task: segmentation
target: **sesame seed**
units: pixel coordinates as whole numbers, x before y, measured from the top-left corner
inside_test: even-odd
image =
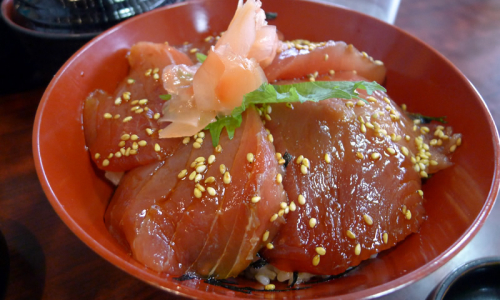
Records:
[[[150,76],[152,72],[152,69],[148,69],[144,74],[146,76]]]
[[[297,164],[301,164],[303,159],[304,159],[304,156],[303,155],[299,155],[301,156],[297,157],[296,162]]]
[[[411,211],[409,210],[407,210],[405,214],[405,218],[408,220],[410,220],[412,216]]]
[[[374,127],[374,125],[370,122],[366,122],[364,125],[368,128],[373,129]]]
[[[119,151],[115,153],[114,156],[120,158],[122,155],[120,151]]]
[[[160,118],[160,113],[155,113],[153,117],[156,121],[157,120]]]
[[[346,107],[351,108],[355,107],[354,106],[354,103],[352,101],[348,101],[345,103]]]
[[[194,171],[189,175],[188,179],[189,177],[189,180],[194,180],[197,174],[196,171]]]
[[[124,141],[129,140],[130,139],[130,135],[128,134],[124,134],[121,136],[121,140]]]
[[[304,205],[306,201],[305,197],[304,196],[300,194],[298,197],[298,202],[300,205]]]
[[[193,148],[197,149],[201,148],[201,144],[198,142],[194,142],[193,144]]]
[[[324,59],[325,61],[328,60],[329,56],[328,54],[325,54]]]
[[[188,144],[190,141],[190,137],[185,137],[182,142],[184,143],[182,144]]]
[[[363,217],[364,220],[367,225],[373,225],[373,221],[372,217],[366,214],[364,214]]]
[[[129,100],[130,100],[131,93],[129,92],[124,92],[122,95],[122,97],[123,99],[128,101]]]
[[[410,155],[409,154],[409,152],[408,148],[407,148],[404,146],[402,146],[401,149],[402,153],[406,156]]]
[[[346,233],[347,237],[351,239],[355,239],[356,237],[356,236],[351,230],[347,230]]]
[[[142,140],[138,142],[139,146],[143,147],[147,145],[147,141],[143,140]]]
[[[290,211],[295,211],[296,209],[296,204],[292,201],[289,206]]]
[[[125,141],[120,141],[118,145],[120,147],[124,147],[126,143]]]
[[[391,154],[395,154],[396,151],[394,151],[396,150],[390,147],[389,147],[386,149],[388,153],[389,152]]]
[[[333,70],[329,70],[329,74],[332,75],[336,74],[335,73],[335,71]]]
[[[275,154],[276,159],[278,160],[282,158],[282,154],[278,152]]]
[[[202,186],[202,185],[198,183],[194,186],[197,188],[202,192],[205,192],[206,191],[205,187]]]
[[[197,198],[201,198],[202,196],[202,192],[197,188],[195,188],[194,191],[194,196]]]
[[[370,96],[366,98],[367,101],[372,102],[377,102],[377,99],[375,97],[371,96]]]
[[[385,232],[382,237],[383,237],[383,241],[385,245],[386,244],[388,243],[388,234]]]
[[[197,138],[196,137],[195,142],[202,144],[203,143],[203,139],[201,138]]]
[[[385,97],[383,97],[383,100],[388,104],[390,104],[391,103],[389,98]]]
[[[327,152],[324,156],[324,158],[326,162],[327,163],[331,163],[331,158],[329,154]]]
[[[284,165],[286,162],[286,160],[282,158],[283,159],[279,159],[278,162],[279,165]]]
[[[207,191],[209,194],[209,195],[214,196],[216,195],[216,192],[214,188],[213,187],[209,187],[208,186]]]
[[[222,163],[219,167],[220,173],[223,174],[226,172],[226,166],[223,164]]]
[[[273,290],[275,289],[275,285],[273,284],[268,284],[264,286],[265,290]],[[270,249],[272,249],[271,247]]]
[[[130,122],[128,121],[132,120],[132,116],[128,116],[123,119],[123,123]]]
[[[437,164],[438,166],[438,162],[435,160],[430,160],[430,165],[436,166]]]
[[[380,154],[376,152],[372,153],[371,156],[372,160],[376,160],[380,158]]]
[[[423,197],[423,193],[424,194],[422,190],[417,190],[417,193],[422,197]]]
[[[95,153],[94,157],[95,159],[99,159],[100,157],[100,153]]]
[[[420,172],[420,176],[423,178],[427,178],[428,176],[427,172],[426,172],[422,170]]]
[[[276,176],[276,181],[278,184],[282,183],[282,176],[279,172]]]
[[[207,183],[211,183],[215,182],[215,177],[211,176],[207,178],[207,180],[206,178],[204,182],[207,184]]]
[[[320,255],[318,255],[320,254],[316,255],[313,257],[312,264],[315,266],[319,265],[320,261]]]
[[[105,113],[104,116],[105,119],[111,119],[113,116],[109,113]]]
[[[116,98],[114,102],[116,106],[117,105],[120,105],[122,103],[122,99],[119,97],[117,98]]]
[[[268,134],[267,138],[272,144],[274,141],[274,139],[272,134]]]
[[[196,163],[201,162],[205,162],[206,159],[204,157],[200,156],[201,157],[197,157],[195,160],[195,162],[198,162]]]
[[[140,108],[136,110],[135,109],[135,113],[139,114],[143,112],[145,110],[141,108]]]
[[[215,148],[215,150],[217,153],[221,153],[222,151],[222,146],[221,145],[217,145]]]
[[[201,181],[203,177],[201,174],[196,174],[195,178],[194,179],[194,180],[196,183]]]
[[[280,202],[280,208],[283,209],[284,209],[288,206],[286,202]]]
[[[263,242],[264,240],[264,242],[268,240],[270,232],[267,230],[266,231],[263,235],[262,240]]]
[[[194,53],[198,52],[198,49],[197,48],[193,48],[189,50],[190,53]]]
[[[454,152],[456,150],[457,146],[456,145],[452,145],[449,150],[450,152]]]
[[[186,170],[188,169],[185,169],[183,170],[179,173],[177,177],[180,179],[181,178],[185,177],[188,171]]]
[[[251,198],[251,202],[254,203],[258,203],[261,199],[261,197],[259,196],[255,196]]]
[[[109,165],[109,160],[108,159],[104,159],[102,162],[102,166],[106,167],[107,166]]]
[[[410,141],[411,137],[409,135],[405,135],[405,139],[406,141]]]
[[[227,170],[224,174],[223,181],[225,184],[229,184],[231,181],[231,176],[229,172]]]
[[[459,146],[460,146],[462,142],[462,138],[460,136],[456,141],[456,145]]]
[[[355,255],[360,255],[361,251],[361,245],[358,243],[355,247],[354,251]]]
[[[267,243],[266,248],[270,250],[274,248],[274,245],[271,243]]]
[[[310,168],[310,163],[309,159],[305,158],[303,159],[301,164],[307,167],[308,168]]]
[[[196,167],[196,172],[201,173],[205,171],[207,167],[205,166],[207,165],[200,165]]]
[[[322,247],[316,247],[315,249],[317,254],[320,255],[325,255],[326,253],[326,249]]]
[[[270,219],[270,222],[274,222],[278,217],[278,213],[277,215],[276,213],[272,215]]]
[[[313,228],[316,226],[317,222],[316,218],[311,218],[309,221],[309,225],[312,229]]]
[[[361,152],[357,152],[356,155],[358,158],[363,159],[364,157],[362,153]]]
[[[132,145],[132,148],[133,150],[137,150],[139,147],[138,143],[136,142],[135,141]]]
[[[108,155],[108,159],[111,159],[114,155],[115,154],[111,153]]]
[[[301,165],[300,170],[302,174],[306,175],[308,173],[308,169],[305,165]]]
[[[252,153],[248,153],[246,157],[248,162],[251,163],[253,163],[254,159],[254,155]]]

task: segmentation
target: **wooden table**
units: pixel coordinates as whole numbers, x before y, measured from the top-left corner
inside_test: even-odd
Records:
[[[174,297],[128,275],[101,258],[86,246],[65,226],[52,209],[41,188],[34,167],[31,142],[33,122],[38,102],[44,89],[36,89],[19,93],[0,96],[0,228],[7,241],[10,259],[10,271],[6,299],[166,299]],[[486,101],[497,124],[500,124],[500,101],[496,94],[500,89],[500,2],[495,0],[402,0],[396,25],[426,42],[450,59],[472,82]],[[500,226],[500,206],[497,202],[485,225],[469,245],[444,266],[427,278],[395,292],[383,299],[425,299],[438,282],[453,269],[466,262],[480,257],[500,255],[500,238],[496,231]]]

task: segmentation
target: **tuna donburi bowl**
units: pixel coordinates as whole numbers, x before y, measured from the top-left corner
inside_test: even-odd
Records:
[[[444,58],[419,41],[391,26],[360,14],[312,2],[296,1],[292,7],[278,0],[263,3],[264,11],[278,13],[274,20],[268,20],[292,46],[280,50],[273,61],[258,61],[268,79],[272,77],[271,67],[304,44],[315,45],[320,49],[338,47],[366,57],[377,71],[383,61],[386,74],[380,78],[362,70],[343,70],[305,77],[310,84],[325,75],[334,80],[370,77],[368,81],[379,81],[387,90],[389,98],[381,91],[360,91],[359,98],[300,103],[249,106],[243,114],[241,123],[230,140],[224,129],[218,141],[211,143],[212,129],[201,134],[180,133],[176,146],[157,140],[144,140],[137,132],[119,133],[117,144],[130,145],[128,152],[95,150],[88,124],[117,121],[128,126],[144,114],[154,121],[162,117],[151,99],[127,99],[124,92],[139,81],[132,77],[135,58],[133,53],[139,42],[156,43],[164,48],[189,46],[184,57],[189,57],[194,46],[183,44],[207,39],[225,31],[220,40],[232,36],[228,26],[236,9],[236,2],[188,2],[145,14],[119,25],[90,42],[65,64],[48,87],[37,113],[34,136],[34,151],[41,183],[55,210],[78,237],[104,258],[128,273],[154,285],[194,297],[263,297],[267,295],[317,298],[347,295],[357,299],[403,286],[429,274],[447,261],[468,242],[484,221],[497,193],[498,137],[490,116],[481,99],[469,82]],[[153,226],[138,227],[123,215],[141,215],[130,210],[140,205],[130,201],[128,186],[140,186],[138,195],[152,189],[141,181],[143,174],[166,174],[164,178],[153,175],[172,194],[157,196],[163,199],[178,199],[167,203],[184,203],[191,215],[174,207],[147,210],[142,217]],[[232,279],[258,258],[256,252],[260,257],[295,277],[298,272],[322,275],[310,282],[289,286],[290,280],[279,280],[271,287],[253,274]],[[324,197],[315,197],[302,178],[315,175],[315,187],[342,185],[343,179],[354,191],[365,191],[352,197],[384,206],[383,213],[357,205],[350,211],[345,192],[334,193],[325,188]],[[103,170],[119,172],[116,158],[135,157],[134,164],[146,158],[134,154],[149,145],[161,159],[128,171],[117,189],[105,178]],[[425,153],[416,155],[420,135],[423,145],[433,143],[427,134],[446,135],[444,159],[447,167],[428,177],[434,165]],[[152,248],[161,248],[162,243],[150,234],[159,228],[174,232],[169,238],[169,248],[180,247],[173,260],[155,259],[163,255],[148,256]],[[447,124],[420,124],[404,119],[403,103],[409,111],[427,116],[446,117]],[[245,198],[248,204],[233,210],[216,210],[221,194],[228,195],[227,203]],[[390,160],[408,165],[412,172],[394,173],[389,162],[383,170],[369,167]],[[201,240],[188,228],[208,221],[214,229]],[[323,224],[339,224],[339,232],[318,240],[311,232],[324,230]],[[408,202],[384,202],[382,195],[402,189],[412,191],[398,198]],[[327,143],[319,134],[334,127],[339,133],[346,127],[357,135],[331,135]],[[405,225],[398,229],[378,225],[380,215]],[[225,234],[241,242],[217,248],[215,241]],[[370,178],[357,180],[354,166],[361,161]],[[403,123],[397,132],[387,129],[383,120]],[[346,225],[343,217],[335,221],[337,211],[350,212],[352,220]],[[330,185],[317,184],[329,173],[339,177]],[[112,97],[112,105],[103,111],[97,104],[106,97]],[[311,241],[298,250],[292,238],[298,231],[298,239]],[[308,206],[316,200],[330,213],[323,216],[317,206]],[[169,73],[152,69],[149,75],[167,78]],[[206,200],[210,196],[219,200],[210,202],[185,202],[186,198]],[[232,99],[238,92],[228,86],[223,92]],[[333,60],[334,54],[321,54],[321,61]],[[178,126],[175,130],[165,131],[165,135],[178,133],[186,127]],[[385,183],[374,191],[373,177]],[[175,101],[184,90],[161,101]],[[229,114],[232,108],[224,102],[220,110]],[[343,41],[347,44],[320,44],[329,40]],[[187,74],[189,69],[175,69],[172,74]],[[144,127],[142,131],[148,135],[158,128]],[[199,70],[213,60],[209,53]],[[203,257],[218,252],[215,262]],[[202,214],[196,214],[201,205],[195,203],[207,203]],[[207,216],[216,216],[219,223],[202,219]],[[248,76],[244,81],[250,83],[261,74]],[[121,113],[112,110],[129,101]],[[342,157],[345,163],[336,169],[335,162]],[[212,251],[190,253],[197,247]],[[401,186],[394,187],[389,183],[404,180]],[[216,43],[214,52],[226,51]],[[332,252],[345,257],[342,264]],[[207,226],[200,226],[196,232],[207,231]],[[298,121],[305,115],[310,117],[302,123]],[[445,158],[452,152],[451,164]],[[401,144],[410,141],[414,148]],[[172,152],[161,152],[171,146]],[[342,174],[352,174],[344,180]],[[300,131],[316,127],[314,131]],[[112,140],[111,133],[104,140]]]

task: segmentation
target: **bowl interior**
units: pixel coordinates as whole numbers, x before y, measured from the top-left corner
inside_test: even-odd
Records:
[[[463,133],[463,143],[452,159],[456,165],[435,175],[423,187],[428,217],[418,234],[412,235],[395,247],[381,254],[342,278],[299,291],[279,292],[278,296],[318,298],[349,294],[349,298],[357,299],[374,294],[382,294],[424,277],[445,263],[469,241],[482,224],[491,209],[498,190],[498,135],[491,117],[483,101],[469,81],[443,57],[418,40],[398,29],[368,16],[328,5],[305,1],[294,1],[294,5],[289,5],[287,0],[271,0],[264,3],[264,10],[278,13],[277,18],[269,23],[275,24],[287,39],[304,38],[312,41],[343,40],[385,62],[388,69],[386,87],[390,96],[400,104],[405,103],[409,110],[432,116],[445,116],[456,132]],[[33,141],[37,170],[47,197],[61,218],[79,238],[100,255],[123,270],[151,284],[189,296],[207,298],[216,295],[220,297],[266,297],[263,293],[244,294],[194,280],[179,282],[168,276],[149,271],[130,257],[106,230],[103,220],[104,212],[113,189],[93,167],[86,149],[82,127],[82,113],[83,101],[90,92],[99,88],[111,93],[128,70],[125,54],[131,45],[138,41],[167,42],[174,45],[225,30],[236,8],[236,1],[219,0],[216,5],[210,1],[196,1],[179,4],[149,12],[122,23],[94,39],[73,56],[59,71],[45,92],[36,117]]]

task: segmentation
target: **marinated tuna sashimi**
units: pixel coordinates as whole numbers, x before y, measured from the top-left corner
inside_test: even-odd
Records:
[[[385,78],[386,69],[383,63],[379,60],[375,60],[366,53],[358,51],[353,45],[340,41],[336,42],[332,41],[317,43],[301,40],[282,42],[280,52],[272,62],[264,71],[269,82],[273,82],[277,80],[283,80],[300,79],[306,76],[315,77],[319,75],[326,75],[342,71],[354,71],[368,81],[375,81],[382,84]]]
[[[362,96],[367,102],[339,99],[332,99],[314,103],[309,102],[290,105],[272,105],[272,113],[265,126],[273,133],[276,150],[282,154],[287,153],[292,159],[288,164],[283,183],[290,201],[286,216],[286,223],[272,242],[274,248],[264,250],[263,256],[269,263],[281,270],[291,272],[295,271],[326,275],[338,274],[383,250],[390,248],[410,234],[417,231],[425,217],[421,179],[437,169],[448,166],[443,150],[448,149],[459,139],[459,135],[452,136],[450,129],[438,128],[434,131],[448,131],[448,138],[440,149],[426,142],[433,134],[427,126],[418,127],[382,92],[376,91],[373,96]]]
[[[422,178],[452,165],[449,157],[461,143],[461,135],[453,133],[452,128],[436,124],[423,124],[394,103],[379,84],[385,80],[386,69],[383,63],[343,42],[279,41],[275,26],[268,25],[259,0],[240,1],[234,17],[226,31],[218,37],[209,36],[199,48],[187,49],[188,42],[177,49],[168,45],[142,42],[133,46],[127,56],[131,71],[112,95],[98,89],[86,99],[83,114],[85,138],[92,159],[118,186],[106,211],[104,220],[109,231],[134,258],[153,271],[178,276],[187,274],[209,278],[224,279],[238,276],[259,256],[269,264],[263,268],[246,272],[271,290],[276,287],[269,280],[293,280],[293,272],[311,273],[306,276],[339,274],[384,250],[391,248],[411,234],[417,232],[425,218]],[[196,56],[202,63],[193,64],[194,52],[205,49],[207,55]]]
[[[130,249],[134,257],[151,269],[175,275],[191,272],[204,276],[223,278],[237,275],[252,262],[256,254],[267,242],[261,238],[265,235],[271,240],[284,220],[280,219],[272,223],[268,221],[281,204],[287,201],[282,184],[276,179],[282,168],[274,158],[275,152],[256,110],[248,110],[244,116],[242,124],[236,131],[235,136],[231,141],[227,136],[222,136],[218,147],[214,148],[211,142],[202,142],[211,136],[202,132],[198,134],[195,141],[179,147],[173,155],[160,162],[134,169],[125,175],[114,196],[106,213],[105,221],[111,233]]]
[[[169,94],[164,90],[160,74],[165,66],[173,64],[182,64],[191,65],[191,61],[185,54],[166,44],[160,44],[141,42],[132,47],[128,56],[128,60],[130,67],[130,73],[119,85],[115,93],[111,95],[103,91],[98,90],[89,95],[85,102],[83,114],[83,118],[86,141],[92,158],[98,167],[104,170],[117,172],[129,170],[135,167],[160,160],[171,154],[179,145],[182,139],[159,139],[158,132],[160,128],[158,123],[165,101],[159,96]]]

